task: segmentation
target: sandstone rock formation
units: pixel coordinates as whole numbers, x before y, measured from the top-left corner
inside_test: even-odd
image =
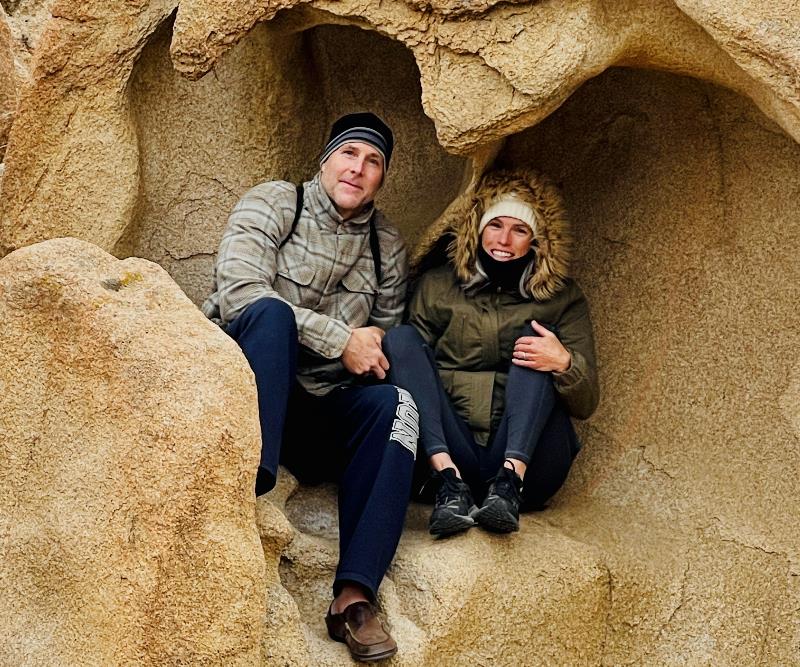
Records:
[[[396,559],[381,589],[382,605],[400,649],[392,665],[518,665],[537,664],[597,665],[607,636],[603,620],[609,613],[609,572],[598,549],[574,539],[534,518],[526,531],[512,536],[495,536],[475,530],[466,535],[434,543],[427,532],[428,506],[412,505]],[[327,599],[336,564],[337,526],[334,488],[327,486],[301,490],[289,498],[286,512],[298,531],[285,553],[281,566],[282,581],[298,604],[305,625],[309,659],[292,663],[334,666],[348,663],[346,648],[327,641],[320,601]]]
[[[0,4],[0,163],[4,158],[9,133],[18,103],[19,89],[29,80],[31,59],[46,20],[50,15],[50,7],[54,0],[8,0]]]
[[[254,521],[253,483],[260,445],[252,376],[236,345],[204,318],[159,267],[142,259],[117,260],[84,241],[59,239],[21,249],[0,261],[0,488],[0,663],[7,665],[260,664],[265,588],[264,561]]]
[[[13,53],[19,69],[25,74],[29,73],[32,59],[47,21],[51,16],[51,9],[56,0],[4,0],[1,4],[3,22],[7,27],[11,37],[10,49]]]
[[[59,0],[37,46],[30,84],[23,84],[10,138],[0,208],[0,242],[5,252],[48,237],[74,234],[118,255],[142,255],[163,265],[195,303],[206,293],[214,254],[228,211],[242,191],[262,178],[300,179],[312,173],[328,122],[340,113],[368,106],[383,114],[397,130],[398,153],[380,202],[413,241],[489,165],[539,167],[562,184],[579,243],[577,275],[593,306],[604,398],[597,415],[580,428],[585,447],[568,482],[549,510],[523,520],[523,532],[506,540],[473,532],[455,541],[432,543],[424,532],[425,508],[413,507],[396,563],[383,587],[383,602],[401,646],[395,664],[530,664],[633,664],[798,665],[800,589],[800,354],[799,350],[800,141],[800,6],[793,0],[765,4],[732,0],[659,2],[443,0],[336,1],[154,0],[132,3]],[[335,556],[333,499],[328,488],[295,490],[289,476],[279,491],[258,502],[256,515],[268,564],[262,664],[342,664],[345,653],[325,638],[322,622]],[[15,647],[47,630],[34,624],[14,627]],[[527,619],[524,633],[512,640],[511,614]],[[523,579],[518,595],[508,591],[510,578]],[[486,613],[498,622],[486,633]]]
[[[17,101],[18,77],[12,49],[13,38],[4,13],[0,6],[0,163],[4,155],[11,124],[16,108]]]
[[[796,83],[799,13],[797,3],[789,0],[767,9],[743,2],[650,2],[646,0],[519,3],[398,0],[388,3],[332,2],[323,0],[309,3],[320,14],[310,20],[316,22],[346,20],[392,36],[412,50],[420,68],[426,112],[436,121],[441,143],[461,153],[534,124],[555,109],[583,82],[612,65],[629,65],[678,71],[723,84],[749,96],[796,138],[800,138],[800,113]],[[175,67],[193,78],[205,74],[228,48],[250,30],[255,22],[272,19],[281,9],[306,3],[241,1],[235,10],[219,0],[185,0],[180,3],[172,48]],[[464,95],[473,96],[468,105],[461,104]]]

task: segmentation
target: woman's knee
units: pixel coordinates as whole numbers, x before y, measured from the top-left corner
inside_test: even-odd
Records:
[[[519,337],[526,336],[536,336],[540,335],[534,331],[531,322],[526,322],[519,331]]]
[[[382,347],[385,354],[396,359],[402,358],[411,352],[422,348],[425,343],[418,331],[412,325],[404,324],[393,328],[388,331],[383,339]]]
[[[520,387],[527,393],[534,392],[555,392],[555,387],[551,372],[540,371],[511,364],[508,375],[508,383],[507,392],[509,389],[513,392],[515,388]]]

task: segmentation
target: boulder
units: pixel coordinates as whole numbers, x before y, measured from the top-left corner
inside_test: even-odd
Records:
[[[203,317],[159,266],[140,259],[117,260],[91,244],[73,239],[56,239],[22,249],[0,260],[0,507],[0,631],[0,663],[10,665],[129,664],[259,665],[264,622],[265,562],[254,520],[254,476],[260,448],[253,376],[234,342]]]
[[[392,664],[411,666],[438,665],[596,665],[606,640],[606,619],[610,611],[610,575],[600,550],[569,537],[537,517],[525,518],[522,532],[500,536],[476,530],[447,539],[435,540],[426,532],[430,507],[412,503],[397,555],[379,592],[384,617],[400,649]],[[323,620],[336,565],[338,521],[336,515],[335,489],[331,484],[299,489],[287,500],[286,513],[298,532],[285,551],[281,566],[282,581],[298,605],[310,659],[305,663],[330,667],[347,663],[347,649],[328,640]]]

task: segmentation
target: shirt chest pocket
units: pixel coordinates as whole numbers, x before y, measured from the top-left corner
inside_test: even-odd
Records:
[[[279,295],[291,303],[299,307],[312,308],[317,305],[319,295],[313,287],[313,283],[316,272],[314,268],[306,264],[289,265],[284,262],[279,262],[274,283],[274,289]]]
[[[340,282],[341,288],[338,294],[338,304],[339,316],[351,327],[363,326],[367,323],[378,293],[377,277],[372,266],[368,268],[358,265],[341,278]]]

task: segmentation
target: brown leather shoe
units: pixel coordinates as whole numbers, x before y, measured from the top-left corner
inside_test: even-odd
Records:
[[[332,614],[330,607],[325,618],[329,636],[336,641],[346,643],[353,658],[358,661],[365,662],[378,661],[394,655],[397,651],[397,645],[390,635],[386,632],[377,616],[373,605],[365,601],[361,601],[349,604],[341,614]]]

